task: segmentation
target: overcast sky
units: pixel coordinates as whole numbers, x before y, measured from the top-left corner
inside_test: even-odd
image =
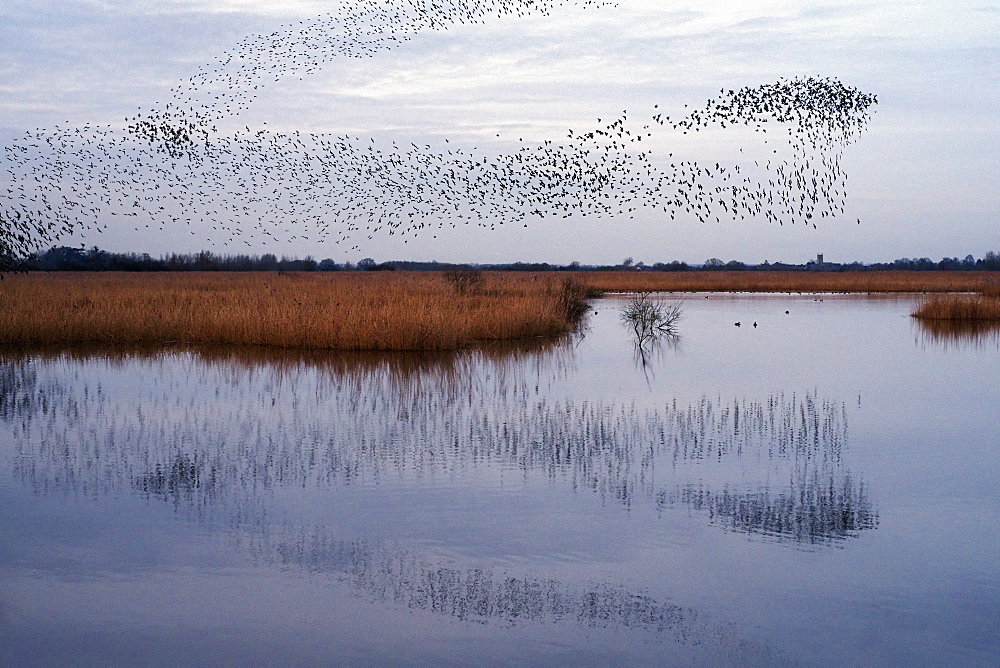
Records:
[[[412,40],[369,58],[335,60],[314,74],[286,78],[264,89],[256,103],[229,123],[254,129],[352,134],[440,145],[444,141],[500,152],[516,150],[520,143],[565,138],[568,128],[595,128],[597,119],[658,104],[669,112],[702,103],[720,90],[799,76],[833,77],[879,97],[866,133],[844,151],[848,196],[845,214],[812,227],[747,220],[706,224],[641,210],[635,218],[545,219],[488,230],[464,226],[402,242],[398,237],[376,236],[355,250],[329,242],[256,242],[252,248],[226,247],[208,233],[192,235],[185,230],[144,231],[114,222],[105,230],[64,239],[67,244],[160,254],[175,251],[251,252],[357,261],[361,257],[479,262],[524,261],[614,263],[627,256],[646,262],[708,259],[803,262],[822,252],[828,261],[878,261],[906,257],[980,256],[1000,246],[1000,4],[983,0],[675,1],[621,0],[617,7],[584,8],[570,4],[546,16],[488,19],[486,23],[422,32]],[[339,3],[316,0],[4,0],[0,5],[0,139],[7,145],[28,130],[64,125],[122,124],[125,117],[169,100],[171,88],[252,34],[272,32],[335,10]],[[687,151],[704,159],[733,153],[724,136],[691,139],[659,137],[663,150]]]

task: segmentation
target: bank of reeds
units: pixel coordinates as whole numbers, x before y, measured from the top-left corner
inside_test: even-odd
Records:
[[[932,295],[923,300],[911,315],[919,322],[923,335],[936,344],[950,344],[955,343],[980,345],[997,339],[1000,334],[1000,281],[994,280],[979,287],[975,294],[966,294]]]
[[[975,322],[984,321],[1000,321],[1000,296],[981,293],[976,294],[934,295],[923,301],[912,315],[919,319]]]
[[[985,345],[1000,341],[1000,282],[984,286],[975,294],[932,295],[922,301],[912,315],[919,324],[919,329],[924,339],[937,345]]]
[[[342,273],[137,273],[37,273],[7,276],[0,284],[0,345],[32,345],[94,342],[131,344],[154,343],[216,343],[341,350],[442,350],[460,348],[478,342],[555,335],[571,330],[585,309],[586,288],[562,275],[485,274],[474,289],[459,291],[439,273],[379,272]]]
[[[1000,284],[1000,272],[922,271],[859,271],[831,272],[809,271],[697,271],[671,272],[638,271],[582,271],[571,274],[594,292],[750,292],[773,293],[787,292],[830,293],[941,292],[975,292]]]

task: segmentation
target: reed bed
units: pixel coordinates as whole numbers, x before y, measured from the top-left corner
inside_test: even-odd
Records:
[[[752,292],[770,293],[793,292],[828,293],[943,292],[977,292],[984,289],[1000,289],[1000,272],[890,271],[823,272],[797,271],[696,271],[674,272],[626,271],[600,272],[596,271],[573,272],[574,278],[595,292]]]
[[[986,297],[1000,298],[1000,279],[996,283],[992,282],[985,285],[979,289],[979,294],[980,294]]]
[[[474,290],[458,292],[440,273],[379,272],[323,273],[65,273],[10,275],[0,282],[0,345],[38,345],[94,342],[124,344],[163,343],[216,343],[340,350],[444,350],[464,347],[477,342],[557,335],[572,329],[585,308],[586,288],[558,275],[484,274]]]
[[[1000,321],[1000,297],[981,293],[979,294],[934,295],[923,302],[912,315],[919,319],[975,322],[982,321]]]

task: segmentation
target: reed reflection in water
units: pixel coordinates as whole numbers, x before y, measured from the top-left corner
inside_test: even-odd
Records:
[[[918,343],[927,346],[938,347],[943,349],[954,348],[995,348],[1000,349],[1000,321],[949,320],[939,319],[923,319],[913,318]]]
[[[440,357],[397,355],[247,357],[248,352],[193,350],[163,354],[85,356],[71,354],[7,356],[2,365],[0,416],[11,432],[14,474],[40,494],[58,492],[82,496],[136,493],[170,502],[180,513],[242,525],[264,516],[269,493],[278,488],[320,489],[394,482],[409,485],[431,480],[455,483],[471,472],[495,468],[519,471],[527,483],[534,477],[628,507],[644,502],[662,511],[675,505],[706,513],[711,524],[769,539],[813,545],[832,543],[877,527],[878,515],[867,487],[846,465],[847,423],[843,405],[811,395],[775,393],[762,400],[706,398],[692,404],[645,408],[619,402],[551,400],[543,389],[572,368],[572,346],[550,345],[530,350],[478,351]],[[134,378],[148,379],[136,390]]]

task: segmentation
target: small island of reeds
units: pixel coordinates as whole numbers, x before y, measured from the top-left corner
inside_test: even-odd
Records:
[[[122,344],[161,343],[213,343],[338,350],[440,350],[461,348],[478,342],[558,335],[573,329],[586,308],[586,287],[563,276],[485,273],[474,277],[436,272],[253,273],[66,273],[9,274],[0,284],[0,345],[17,346],[100,342]]]
[[[989,285],[982,288],[973,294],[954,294],[934,295],[924,300],[911,315],[916,318],[927,321],[977,322],[995,322],[1000,323],[1000,285]]]

